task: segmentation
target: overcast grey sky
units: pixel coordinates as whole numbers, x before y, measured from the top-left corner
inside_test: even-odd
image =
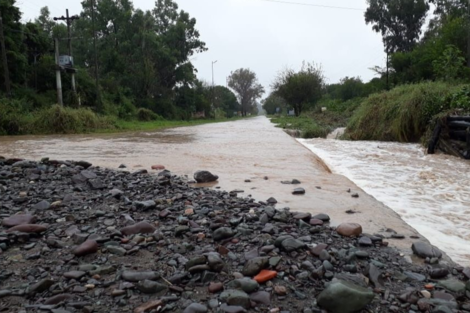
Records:
[[[366,25],[364,21],[365,0],[280,0],[282,1],[309,4],[305,5],[286,4],[261,0],[175,0],[181,8],[197,19],[197,27],[209,50],[204,53],[196,55],[192,61],[198,70],[198,77],[209,82],[212,80],[211,62],[218,60],[214,67],[216,84],[225,84],[227,76],[234,70],[241,67],[249,68],[257,73],[260,81],[267,89],[278,71],[286,67],[300,68],[302,61],[321,63],[329,83],[334,83],[346,76],[359,76],[366,82],[375,76],[369,68],[377,65],[384,66],[385,56],[380,35],[373,32],[370,25]],[[47,5],[53,16],[64,15],[67,7],[72,15],[81,11],[81,0],[16,0],[22,12],[24,21],[34,19],[39,13],[40,8]],[[134,6],[143,10],[148,10],[154,7],[154,0],[133,0]],[[357,10],[339,9],[320,7],[321,5],[363,9]]]

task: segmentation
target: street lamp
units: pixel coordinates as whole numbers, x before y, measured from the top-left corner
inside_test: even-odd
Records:
[[[217,59],[216,61],[212,61],[212,85],[214,88],[214,64],[217,63]]]
[[[212,62],[212,108],[214,108],[214,100],[215,96],[214,87],[214,64],[217,63],[217,60],[213,61]]]

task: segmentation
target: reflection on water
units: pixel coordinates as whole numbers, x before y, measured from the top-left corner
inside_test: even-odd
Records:
[[[298,140],[325,161],[333,172],[346,176],[368,193],[394,210],[408,223],[416,229],[435,245],[444,251],[456,261],[470,266],[470,162],[447,155],[425,155],[422,147],[416,144],[407,144],[359,141],[353,142],[334,140],[312,139],[314,140]]]

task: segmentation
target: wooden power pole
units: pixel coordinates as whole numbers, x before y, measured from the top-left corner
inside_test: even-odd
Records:
[[[11,95],[11,85],[8,66],[7,56],[6,51],[4,34],[3,25],[3,20],[1,16],[1,11],[0,14],[0,38],[2,53],[3,64],[4,70],[4,80],[6,92],[8,97],[12,96]]]
[[[98,101],[98,102],[101,107],[101,99],[99,85],[98,61],[97,52],[96,38],[95,21],[94,10],[95,12],[94,4],[94,0],[90,0],[91,2],[91,11],[92,23],[93,35],[94,55],[94,66],[95,82]]]
[[[59,63],[59,41],[56,37],[54,41],[55,45],[55,53],[56,71],[56,75],[57,95],[57,99],[59,106],[63,106],[62,86],[61,79],[61,69]]]
[[[62,20],[66,22],[68,35],[68,51],[69,55],[72,59],[73,61],[72,54],[72,50],[71,29],[71,25],[73,21],[79,19],[79,16],[75,15],[73,16],[69,16],[69,11],[70,10],[66,9],[66,16],[57,17],[53,17],[55,21],[60,20]],[[76,95],[76,89],[75,74],[72,70],[71,75],[71,82],[73,91]]]

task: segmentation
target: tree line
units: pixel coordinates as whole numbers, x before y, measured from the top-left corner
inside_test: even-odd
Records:
[[[111,114],[124,119],[135,117],[138,108],[144,108],[167,119],[188,119],[198,112],[207,117],[222,116],[230,117],[239,113],[245,115],[256,112],[256,102],[265,91],[258,82],[255,73],[248,69],[238,69],[231,74],[228,86],[212,86],[196,78],[197,71],[191,61],[192,56],[209,50],[196,27],[196,19],[178,8],[177,3],[171,0],[156,0],[154,9],[145,11],[135,8],[131,0],[84,0],[82,4],[82,10],[71,24],[72,51],[76,73],[77,93],[72,92],[70,72],[62,71],[62,80],[65,106],[74,107],[88,107],[99,113]],[[59,38],[60,55],[68,55],[68,38],[67,27],[63,22],[55,21],[47,7],[43,7],[34,21],[21,23],[21,12],[15,0],[0,1],[0,10],[4,28],[5,46],[13,98],[22,99],[27,110],[41,109],[56,103],[56,93],[54,39]],[[4,68],[0,62],[0,83],[3,95],[6,96]]]

